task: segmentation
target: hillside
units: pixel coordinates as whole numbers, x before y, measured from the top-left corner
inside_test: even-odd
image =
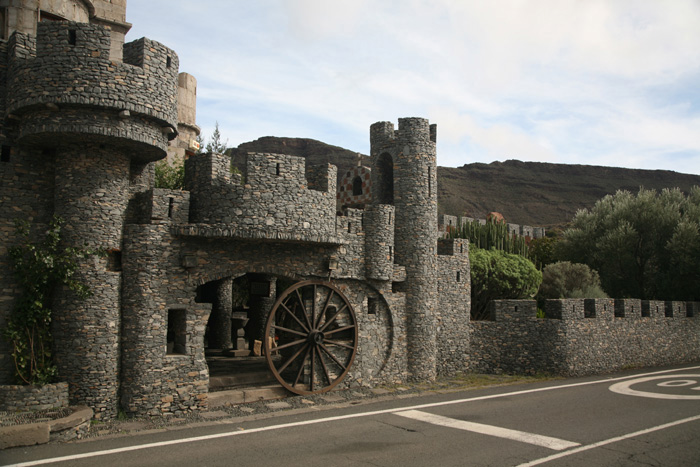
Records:
[[[693,185],[700,185],[700,176],[669,171],[616,168],[611,167],[525,162],[510,160],[488,164],[475,163],[456,168],[438,167],[438,194],[439,212],[444,213],[484,218],[488,212],[495,211],[502,213],[508,222],[551,228],[564,225],[571,219],[578,209],[591,207],[598,199],[622,189],[635,192],[641,187],[660,190],[669,187],[678,187],[687,192]],[[310,139],[264,137],[257,140],[242,144],[231,152],[235,164],[240,165],[246,152],[267,152],[304,156],[311,165],[329,162],[337,166],[339,177],[357,163],[357,153]],[[363,155],[363,163],[368,164],[368,157]]]

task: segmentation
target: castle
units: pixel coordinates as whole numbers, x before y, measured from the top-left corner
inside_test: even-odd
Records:
[[[467,240],[438,238],[436,149],[437,127],[418,117],[375,123],[370,127],[371,167],[360,167],[339,191],[335,166],[307,167],[303,158],[274,154],[248,154],[244,173],[231,172],[229,158],[216,154],[187,154],[185,190],[154,189],[154,163],[169,156],[184,158],[196,134],[194,77],[179,72],[176,52],[146,38],[124,44],[126,1],[26,1],[22,7],[4,7],[0,52],[0,147],[0,236],[0,327],[11,310],[17,291],[8,265],[7,248],[15,242],[14,219],[27,219],[40,230],[56,214],[65,219],[64,244],[107,252],[81,263],[80,278],[94,293],[84,301],[63,290],[53,301],[54,355],[62,381],[68,381],[70,402],[92,406],[97,418],[111,418],[121,409],[128,414],[157,415],[206,409],[209,380],[206,348],[238,350],[233,328],[249,320],[248,334],[264,343],[265,354],[284,386],[301,391],[325,391],[337,385],[368,385],[430,379],[475,368],[503,372],[512,368],[498,362],[518,357],[502,353],[487,359],[499,334],[470,323],[470,275]],[[668,340],[669,348],[687,348],[686,352],[664,350],[672,363],[698,358],[698,326],[690,305],[687,312],[652,319],[682,319],[683,332]],[[553,320],[565,321],[575,314],[560,313],[531,326],[557,336],[557,350],[547,358],[566,358],[568,328],[554,328]],[[8,344],[0,342],[0,384],[11,384],[13,369]],[[232,314],[238,284],[245,283],[248,308]],[[648,335],[641,325],[627,331],[632,342],[642,342]],[[646,359],[648,349],[639,347],[631,363]],[[348,202],[339,202],[341,192],[352,191]],[[547,360],[540,359],[525,368],[526,372]],[[560,371],[577,373],[573,363]],[[531,339],[531,335],[517,334],[512,339]],[[529,346],[545,345],[536,339]]]

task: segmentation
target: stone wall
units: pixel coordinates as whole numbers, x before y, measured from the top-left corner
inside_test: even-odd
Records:
[[[437,374],[442,375],[453,375],[467,370],[469,364],[468,359],[470,344],[470,327],[471,291],[468,241],[463,239],[445,239],[438,242],[437,281],[439,304],[436,308],[437,316]]]
[[[679,364],[700,360],[700,323],[694,311],[698,308],[696,303],[682,304],[672,302],[675,312],[674,316],[667,316],[665,302],[601,299],[572,299],[568,300],[548,300],[544,308],[546,318],[537,318],[536,302],[524,300],[499,300],[491,303],[491,319],[487,321],[472,321],[471,370],[488,373],[513,373],[524,374],[551,373],[574,376],[616,371],[629,367]],[[625,316],[615,316],[616,310],[626,310]]]
[[[364,207],[370,203],[372,198],[371,183],[371,171],[370,167],[360,166],[355,167],[344,174],[338,187],[337,198],[337,203],[340,208],[351,207]]]
[[[325,171],[325,184],[320,181],[318,175],[309,178],[314,179],[313,189],[307,180],[304,158],[271,154],[249,154],[247,158],[247,169],[244,175],[245,184],[241,185],[241,177],[230,173],[230,158],[216,154],[204,154],[191,157],[186,161],[186,187],[191,193],[191,219],[192,223],[220,224],[237,231],[238,235],[255,237],[256,233],[267,238],[302,239],[313,241],[324,239],[330,241],[335,238],[336,222],[335,215],[336,169],[330,165]]]
[[[13,412],[29,411],[68,407],[68,383],[57,383],[40,386],[12,385],[0,385],[0,411]]]

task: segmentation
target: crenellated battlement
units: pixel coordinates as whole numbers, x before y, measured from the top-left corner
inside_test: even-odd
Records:
[[[191,192],[190,221],[196,224],[212,224],[243,237],[249,234],[261,238],[279,238],[315,241],[320,238],[327,239],[336,238],[335,227],[336,167],[331,165],[310,169],[307,176],[303,158],[285,155],[252,153],[247,155],[246,174],[230,174],[230,160],[227,156],[209,153],[191,156],[185,163],[186,174],[185,187]]]
[[[154,41],[143,38],[124,46],[124,62],[113,61],[109,59],[111,44],[110,31],[98,25],[69,22],[38,23],[36,40],[31,39],[20,33],[13,34],[10,43],[8,63],[6,113],[19,121],[19,139],[27,142],[65,138],[72,134],[89,134],[135,141],[159,149],[145,158],[154,160],[164,156],[167,141],[177,136],[178,57],[172,50]]]

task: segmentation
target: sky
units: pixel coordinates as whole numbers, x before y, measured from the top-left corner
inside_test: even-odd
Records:
[[[134,25],[125,40],[147,37],[176,50],[181,70],[197,78],[197,123],[208,140],[217,122],[223,138],[230,147],[265,136],[310,138],[369,155],[369,125],[382,120],[398,124],[398,117],[424,117],[437,124],[438,165],[456,167],[475,162],[517,160],[667,170],[700,175],[700,0],[180,0],[127,0],[127,21]]]

